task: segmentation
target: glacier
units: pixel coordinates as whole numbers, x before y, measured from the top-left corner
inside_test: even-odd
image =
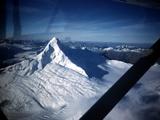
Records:
[[[92,71],[101,69],[105,74],[101,74],[101,79],[94,76],[92,77],[88,75],[86,70],[77,63],[81,63],[72,58],[72,55],[67,54],[67,49],[63,49],[63,47],[58,39],[54,37],[49,42],[43,50],[36,56],[33,59],[25,60],[21,62],[7,67],[0,70],[0,106],[4,113],[5,113],[9,120],[74,120],[78,120],[96,100],[118,80],[132,65],[121,61],[105,59],[101,60],[95,58],[92,60],[97,60],[101,62],[94,62],[95,66]],[[119,119],[122,120],[126,119],[135,120],[140,120],[144,119],[142,115],[146,109],[160,109],[160,108],[155,105],[160,104],[160,65],[155,64],[142,78],[132,89],[111,112],[104,120],[115,120]],[[148,96],[154,97],[155,101],[151,102],[145,97]],[[78,56],[82,58],[79,60],[85,59],[87,62],[87,58]],[[88,51],[81,50],[92,56]],[[141,117],[137,116],[137,113],[141,113]],[[72,50],[77,52],[74,48]],[[112,50],[111,48],[106,50]]]

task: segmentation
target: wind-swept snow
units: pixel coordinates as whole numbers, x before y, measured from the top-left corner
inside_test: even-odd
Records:
[[[57,38],[53,37],[55,38],[51,39],[47,45],[41,53],[37,55],[34,59],[26,60],[23,61],[14,65],[8,67],[4,70],[7,71],[17,72],[21,75],[30,75],[36,71],[39,71],[43,69],[46,65],[50,63],[54,63],[73,70],[87,77],[89,77],[88,76],[84,70],[80,67],[73,63],[63,52],[60,48],[60,46],[62,46],[60,42]]]
[[[64,54],[59,47],[59,42],[57,38],[53,38],[48,44],[43,51],[32,60],[26,60],[22,62],[6,68],[1,72],[0,77],[0,107],[2,107],[5,112],[10,119],[13,118],[12,113],[18,114],[16,113],[30,113],[30,111],[35,112],[35,115],[39,111],[50,109],[56,112],[67,108],[70,106],[75,104],[75,101],[79,101],[81,99],[91,98],[96,95],[97,90],[95,84],[89,80],[83,69],[79,67],[70,61],[68,57],[64,55]],[[74,112],[71,114],[75,114]]]
[[[0,107],[4,112],[10,120],[76,120],[80,118],[100,96],[114,84],[132,65],[121,61],[115,60],[106,60],[97,53],[93,53],[89,51],[85,50],[81,50],[71,49],[75,52],[67,51],[69,49],[62,49],[63,45],[62,46],[58,39],[54,38],[47,44],[44,50],[33,59],[23,61],[17,64],[13,65],[1,70],[0,77]],[[159,80],[160,76],[160,66],[156,63],[147,73],[122,100],[110,113],[104,120],[122,120],[126,119],[135,120],[141,120],[146,117],[142,115],[146,113],[144,110],[160,109],[160,108],[155,105],[160,103],[160,84]],[[85,71],[82,68],[86,66],[79,67],[85,60],[87,61],[88,59],[87,55],[92,58],[99,57],[94,59],[93,63],[88,63],[89,69],[84,69],[89,71],[88,73],[92,72],[92,70],[94,74],[99,74],[98,70],[102,70],[104,74],[100,74],[99,79],[93,78],[89,78]],[[73,58],[76,53],[83,51],[81,59]],[[148,118],[154,119],[154,117],[150,116]],[[108,48],[107,50],[112,50],[112,48]],[[155,114],[156,114],[156,111],[151,111]],[[73,52],[75,54],[68,55]],[[142,114],[138,116],[137,113]],[[150,115],[151,113],[146,114]],[[94,67],[91,65],[95,65]],[[142,119],[138,117],[142,117]]]
[[[53,62],[63,66],[71,69],[77,72],[78,72],[83,75],[87,76],[87,75],[84,70],[76,65],[70,61],[68,57],[63,53],[59,47],[61,46],[60,43],[60,41],[56,38],[54,37],[48,44],[45,48],[37,57],[38,63],[39,61],[38,68],[40,68],[41,69],[50,62],[52,62],[53,64]]]

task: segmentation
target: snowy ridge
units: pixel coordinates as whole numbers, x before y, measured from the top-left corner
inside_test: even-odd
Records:
[[[78,66],[75,60],[73,64],[71,61],[73,61],[69,55],[65,52],[65,54],[62,52],[67,51],[67,49],[61,49],[62,47],[57,38],[53,38],[41,53],[33,59],[26,60],[14,65],[8,67],[3,69],[0,73],[0,107],[7,116],[9,120],[76,120],[80,118],[87,110],[90,106],[94,104],[96,100],[118,80],[132,65],[131,64],[116,60],[103,59],[99,56],[95,55],[93,60],[99,62],[96,62],[97,67],[105,72],[100,79],[93,78],[89,78],[83,75],[84,70]],[[111,112],[104,120],[122,120],[126,119],[131,120],[154,119],[155,117],[160,118],[159,111],[157,113],[157,109],[160,110],[159,106],[160,102],[160,65],[155,64],[141,79],[132,89]],[[81,60],[88,60],[88,57],[81,57]],[[91,67],[92,72],[98,69],[94,69],[96,67],[88,66]],[[113,51],[112,47],[105,50],[108,51]],[[118,54],[114,54],[115,58],[119,58]],[[126,54],[130,56],[129,52],[125,52]],[[103,60],[96,59],[98,57]],[[152,111],[148,113],[146,110]],[[155,116],[151,117],[149,117],[154,114]],[[83,52],[87,52],[84,49]],[[95,74],[98,74],[97,70]],[[134,114],[136,113],[141,113],[140,114]],[[120,58],[125,58],[125,56]],[[77,54],[77,51],[74,53]],[[77,49],[73,49],[74,51]]]
[[[62,52],[64,51],[61,51],[60,47],[59,49],[60,41],[56,38],[55,37],[51,40],[50,41],[42,52],[37,56],[38,64],[38,68],[41,69],[45,67],[45,65],[46,65],[51,62],[53,63],[53,62],[63,66],[71,69],[85,76],[87,76],[87,75],[84,70],[76,65],[70,61],[68,57]]]
[[[75,107],[79,105],[75,102],[84,99],[91,98],[97,94],[98,90],[96,87],[94,82],[89,81],[87,76],[83,70],[70,61],[68,57],[65,56],[59,47],[59,41],[55,38],[53,38],[46,47],[37,57],[32,60],[26,60],[14,65],[8,67],[3,70],[0,75],[0,106],[5,103],[5,105],[3,105],[3,109],[6,115],[11,119],[12,119],[11,113],[22,113],[20,112],[29,113],[30,111],[35,112],[51,109],[56,112],[67,109],[73,106]],[[75,114],[73,110],[71,114]],[[64,119],[65,117],[61,118]]]
[[[88,77],[88,76],[84,70],[80,67],[73,63],[63,52],[60,48],[61,45],[63,47],[58,39],[54,37],[55,38],[52,38],[42,52],[38,54],[35,58],[29,60],[25,60],[17,64],[8,67],[4,70],[7,71],[17,72],[21,75],[30,75],[37,71],[41,71],[46,65],[50,63],[54,63],[62,66],[66,68],[68,68],[77,72],[80,74],[84,75],[84,76]]]

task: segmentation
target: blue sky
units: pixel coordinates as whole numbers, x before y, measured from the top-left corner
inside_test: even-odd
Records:
[[[139,6],[126,4],[118,2],[114,2],[110,0],[21,0],[20,6],[21,13],[21,17],[22,33],[23,37],[25,34],[26,40],[30,35],[30,39],[47,39],[51,37],[51,36],[55,36],[61,39],[65,40],[82,41],[119,42],[127,42],[138,43],[136,42],[145,43],[153,43],[160,35],[160,10],[156,9],[141,7]],[[13,29],[12,20],[12,7],[10,3],[8,5],[8,36],[12,36]]]

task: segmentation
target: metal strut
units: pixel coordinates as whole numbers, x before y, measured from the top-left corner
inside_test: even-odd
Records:
[[[84,115],[79,119],[81,120],[102,120],[114,107],[125,95],[137,82],[153,64],[157,61],[160,56],[160,39],[150,48],[152,52],[148,55],[143,57],[136,62],[119,80],[98,100]]]

